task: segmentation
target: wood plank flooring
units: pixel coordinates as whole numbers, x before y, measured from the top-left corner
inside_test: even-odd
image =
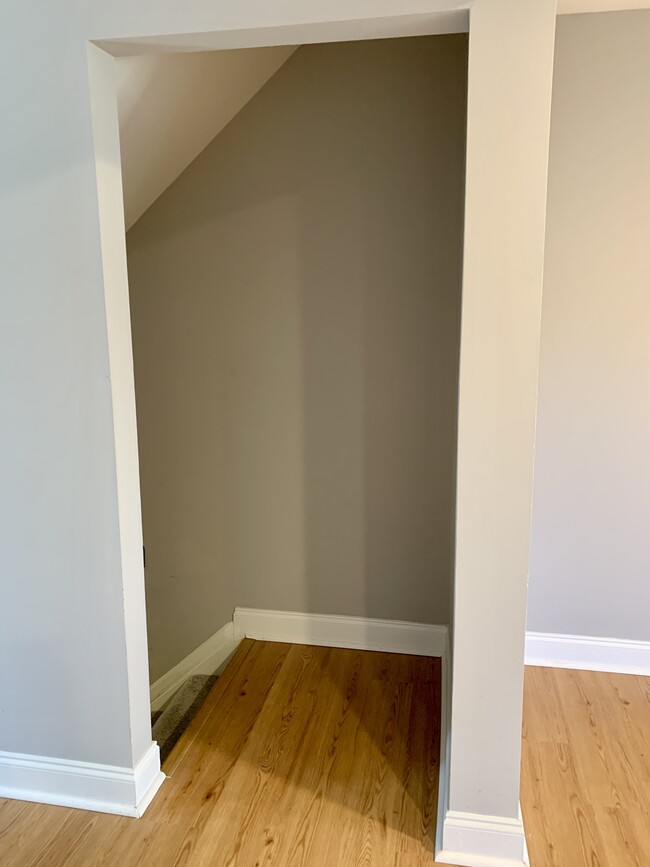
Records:
[[[169,776],[143,819],[138,820],[0,799],[0,866],[5,867],[133,867],[137,865],[235,867],[418,867],[432,863],[437,788],[440,669],[438,660],[345,650],[245,641],[164,765]],[[532,867],[650,867],[650,678],[530,667],[526,671],[522,765],[522,805]]]
[[[526,668],[522,765],[522,809],[532,867],[650,867],[650,677],[530,667]]]
[[[400,655],[245,641],[163,767],[169,777],[141,820],[0,800],[0,864],[5,867],[112,865],[175,865],[238,867],[372,867],[376,865],[426,866],[432,863],[438,782],[440,660]]]

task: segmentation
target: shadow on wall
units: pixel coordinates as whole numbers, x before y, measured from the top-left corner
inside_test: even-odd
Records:
[[[301,47],[129,232],[128,243],[141,469],[152,679],[156,679],[231,618],[235,605],[447,623],[452,562],[467,43],[464,35]]]

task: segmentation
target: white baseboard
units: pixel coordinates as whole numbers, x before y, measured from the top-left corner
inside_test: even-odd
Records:
[[[444,823],[449,807],[451,732],[451,685],[452,681],[451,660],[451,645],[448,635],[441,661],[441,703],[440,726],[440,742],[438,796],[435,847],[436,855],[442,852],[442,844]]]
[[[457,865],[457,867],[529,867],[529,862],[524,830],[521,817],[514,819],[451,811],[447,811],[443,824],[441,849],[436,852],[436,863]]]
[[[239,634],[234,627],[233,623],[229,622],[173,668],[151,685],[150,691],[151,709],[155,711],[161,708],[175,693],[189,676],[201,674],[220,674],[242,639],[243,635]]]
[[[506,818],[457,812],[449,810],[451,728],[451,687],[452,673],[451,646],[448,639],[442,661],[441,714],[441,736],[439,776],[438,808],[435,841],[435,863],[456,865],[454,867],[530,867],[521,811],[517,820]]]
[[[518,820],[449,811],[451,727],[451,651],[448,639],[442,659],[441,715],[441,732],[438,807],[435,843],[435,863],[450,864],[460,867],[529,867],[528,853],[521,814]]]
[[[160,758],[158,746],[154,741],[134,769],[5,752],[0,752],[0,797],[22,800],[134,817],[142,816],[165,777],[160,768]]]
[[[448,628],[444,626],[336,615],[324,615],[242,608],[235,608],[234,629],[248,638],[290,643],[401,653],[413,655],[440,657],[444,654],[447,642]]]
[[[624,640],[575,635],[529,632],[526,634],[525,663],[529,665],[643,675],[650,676],[650,642]]]

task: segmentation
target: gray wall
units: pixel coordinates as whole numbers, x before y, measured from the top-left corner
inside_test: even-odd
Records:
[[[535,491],[533,517],[528,626],[532,630],[650,641],[650,256],[650,12],[566,16],[558,19],[552,118]]]
[[[157,678],[231,618],[235,605],[393,618],[440,623],[449,621],[457,381],[467,40],[452,36],[301,47],[130,231],[128,245],[147,573],[147,597],[152,678]]]

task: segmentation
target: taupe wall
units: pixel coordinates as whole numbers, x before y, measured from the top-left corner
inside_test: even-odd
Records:
[[[457,381],[467,41],[457,36],[301,47],[129,232],[128,245],[147,572],[147,596],[152,679],[157,678],[231,618],[235,605],[440,622],[449,621]]]
[[[558,19],[552,117],[536,468],[530,577],[528,629],[650,641],[650,227],[650,11],[605,14],[565,16]]]

